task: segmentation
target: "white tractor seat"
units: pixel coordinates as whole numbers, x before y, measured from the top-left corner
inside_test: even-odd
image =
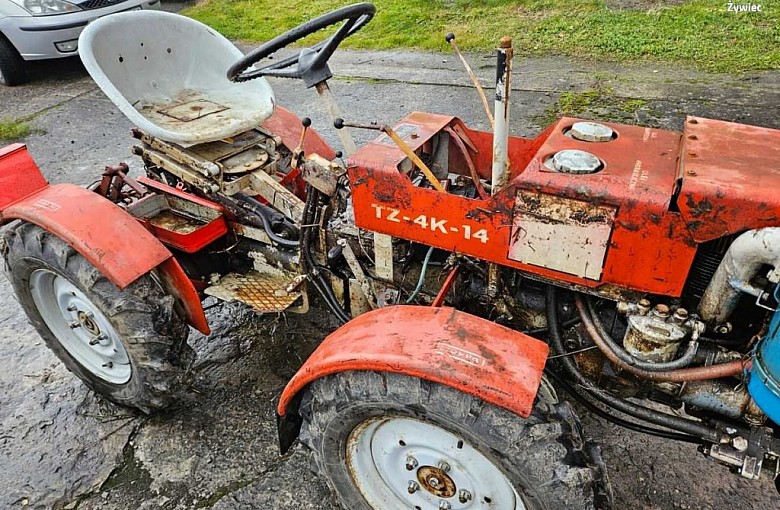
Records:
[[[88,25],[79,37],[79,52],[86,69],[110,100],[142,131],[166,141],[189,145],[225,139],[256,127],[272,115],[274,107],[273,90],[264,78],[242,83],[233,83],[226,78],[226,70],[243,56],[242,52],[223,36],[204,24],[180,15],[157,11],[132,11],[105,16]]]

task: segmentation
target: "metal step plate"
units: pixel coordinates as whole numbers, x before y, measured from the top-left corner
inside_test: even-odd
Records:
[[[248,305],[258,312],[264,313],[281,312],[287,309],[302,295],[299,291],[287,292],[286,288],[293,283],[293,278],[280,272],[276,273],[252,271],[245,274],[230,273],[222,277],[217,283],[205,289],[204,293],[224,301],[239,301]]]

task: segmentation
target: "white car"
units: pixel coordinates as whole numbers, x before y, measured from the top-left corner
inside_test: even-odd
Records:
[[[0,0],[0,84],[10,86],[22,83],[26,80],[25,61],[66,57],[78,54],[78,39],[81,32],[88,23],[103,16],[118,12],[142,9],[160,9],[160,0]]]

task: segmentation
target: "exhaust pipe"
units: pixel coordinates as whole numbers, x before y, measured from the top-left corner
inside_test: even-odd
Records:
[[[770,281],[776,282],[780,280],[780,227],[769,227],[745,232],[733,242],[715,273],[703,296],[699,305],[699,313],[704,321],[715,326],[724,324],[733,312],[743,291],[760,297],[762,291],[753,287],[750,282],[758,273],[765,264],[774,267],[769,275]]]

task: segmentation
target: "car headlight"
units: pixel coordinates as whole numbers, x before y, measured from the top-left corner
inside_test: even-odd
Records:
[[[61,14],[65,13],[79,11],[83,9],[74,4],[64,0],[10,0],[29,12],[34,16],[41,16]]]

